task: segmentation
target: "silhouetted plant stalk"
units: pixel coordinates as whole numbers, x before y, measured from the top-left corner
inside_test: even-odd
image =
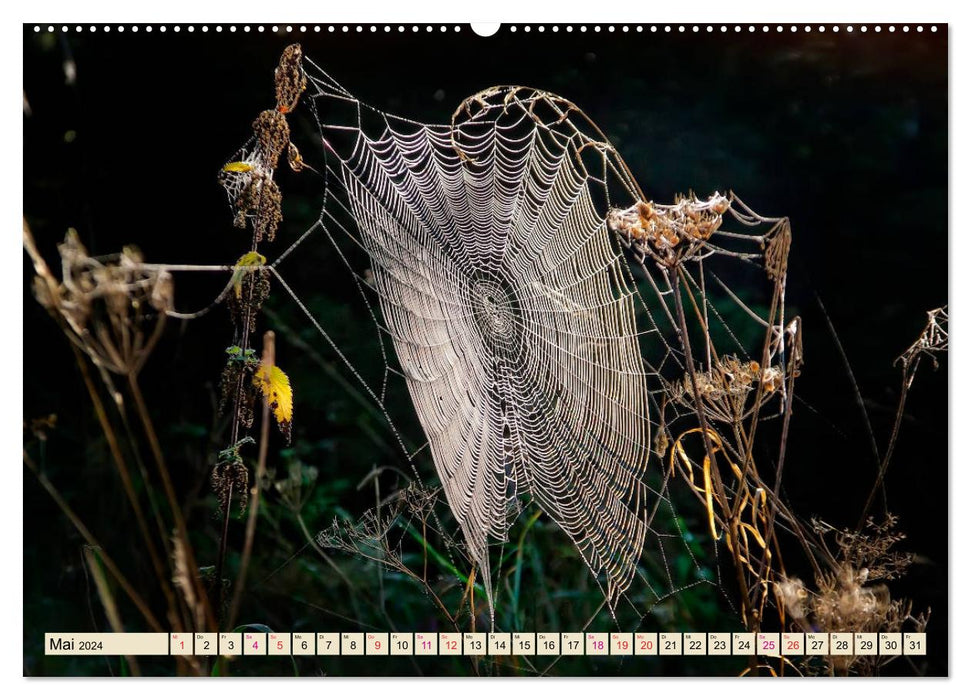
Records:
[[[255,535],[263,482],[266,476],[266,466],[271,418],[270,399],[264,396],[257,466],[254,478],[254,484],[251,489],[248,504],[249,509],[243,548],[232,600],[227,618],[227,629],[233,629],[242,598]],[[263,339],[263,347],[262,362],[264,367],[271,367],[276,365],[275,344],[275,335],[273,331],[265,331]]]
[[[857,528],[862,531],[878,492],[882,489],[887,470],[896,445],[908,395],[922,358],[927,357],[935,370],[939,367],[937,355],[947,353],[949,341],[948,324],[948,311],[946,306],[927,311],[928,321],[920,335],[911,346],[893,362],[901,367],[901,384],[894,422],[883,459],[880,464],[878,473],[861,513]],[[884,516],[888,516],[886,499],[884,499]]]
[[[23,243],[35,267],[34,293],[70,341],[77,363],[126,495],[167,606],[168,627],[176,632],[214,628],[215,623],[195,562],[188,531],[137,377],[160,337],[172,299],[172,283],[168,272],[162,269],[144,270],[139,252],[128,247],[119,255],[96,259],[89,256],[72,229],[59,249],[62,261],[63,278],[58,282],[41,256],[24,221]],[[151,480],[144,471],[142,475],[158,531],[152,535],[116,432],[88,370],[89,360],[96,368],[128,432],[131,451],[141,466],[138,444],[128,426],[124,395],[116,387],[111,375],[126,377],[129,396],[135,405],[167,500],[174,527],[166,526],[155,505]],[[25,461],[38,475],[39,480],[90,546],[98,548],[104,565],[133,602],[149,626],[160,631],[161,627],[152,611],[43,474],[34,468],[25,452]],[[174,595],[172,567],[179,565],[172,557],[177,550],[185,561],[182,596]],[[109,600],[101,596],[112,625],[122,623]],[[180,661],[179,668],[200,671],[197,661]],[[169,558],[170,566],[165,566],[159,553],[158,540]],[[168,545],[172,529],[177,542],[175,551]]]
[[[231,394],[232,404],[230,444],[221,454],[213,470],[212,481],[224,513],[216,566],[216,608],[223,617],[223,578],[234,494],[240,499],[241,510],[247,508],[250,492],[254,498],[248,518],[240,568],[226,619],[231,626],[238,612],[254,539],[262,477],[265,472],[268,431],[271,412],[289,441],[292,399],[288,378],[276,367],[273,333],[265,335],[263,362],[257,363],[249,346],[258,315],[269,292],[269,274],[258,248],[264,240],[273,241],[282,218],[281,208],[282,196],[273,175],[284,151],[291,169],[298,172],[305,167],[295,146],[290,142],[287,115],[295,109],[306,86],[300,46],[295,44],[284,50],[274,75],[276,108],[262,111],[253,122],[253,139],[237,155],[236,159],[224,165],[219,176],[234,209],[234,225],[240,228],[252,227],[250,251],[238,259],[227,300],[237,334],[223,376],[223,403]],[[241,437],[241,430],[251,428],[253,420],[252,407],[257,387],[264,397],[259,457],[252,490],[248,484],[248,476],[239,451],[247,439]]]

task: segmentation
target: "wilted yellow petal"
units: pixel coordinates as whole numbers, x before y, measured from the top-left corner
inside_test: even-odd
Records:
[[[273,414],[282,432],[289,442],[290,438],[293,407],[293,393],[288,376],[277,366],[266,366],[261,364],[254,375],[254,384],[266,399]]]
[[[249,172],[253,170],[252,164],[242,161],[237,161],[225,164],[222,169],[222,172],[231,172],[242,173]]]
[[[238,268],[260,266],[266,264],[266,257],[255,251],[250,251],[239,258],[235,265]],[[244,269],[236,269],[233,274],[232,281],[235,294],[238,299],[242,293],[242,283],[245,275],[253,271]]]

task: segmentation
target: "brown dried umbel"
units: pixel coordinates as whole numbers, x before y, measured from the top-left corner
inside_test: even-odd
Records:
[[[271,170],[276,168],[281,154],[287,148],[290,141],[290,131],[286,117],[278,111],[272,110],[263,110],[252,124],[254,132],[259,144],[260,154],[263,168]]]
[[[758,381],[762,383],[762,404],[783,387],[784,373],[778,367],[769,367],[762,369],[757,361],[741,361],[733,356],[726,356],[719,359],[709,372],[695,372],[694,383],[690,376],[686,376],[673,387],[672,397],[687,408],[694,409],[694,388],[695,384],[706,414],[712,419],[732,423],[750,415],[754,407],[747,405],[750,395],[757,386]]]
[[[302,47],[298,44],[294,44],[287,47],[282,53],[279,64],[275,71],[275,80],[277,111],[284,115],[293,111],[297,106],[300,96],[306,88],[307,79],[302,67]]]
[[[90,256],[74,230],[70,229],[58,248],[62,262],[62,280],[59,284],[45,265],[41,265],[39,255],[35,259],[35,267],[39,273],[34,282],[34,294],[51,315],[60,320],[69,338],[99,366],[119,375],[138,373],[161,334],[167,314],[173,307],[173,283],[170,273],[161,269],[145,269],[140,251],[128,246],[118,255],[97,259]],[[35,255],[32,245],[27,250]]]
[[[926,355],[937,369],[938,363],[937,356],[948,353],[949,342],[948,321],[948,306],[927,311],[927,324],[918,338],[908,349],[895,360],[895,364],[900,363],[908,373],[911,368],[915,368],[919,358]]]
[[[708,240],[722,223],[722,215],[730,208],[730,201],[725,197],[717,193],[707,200],[701,200],[692,194],[687,197],[677,196],[674,205],[659,205],[652,202],[639,201],[627,209],[613,209],[608,212],[607,223],[611,230],[624,237],[627,243],[642,253],[650,255],[661,264],[671,268],[698,251],[702,244]]]

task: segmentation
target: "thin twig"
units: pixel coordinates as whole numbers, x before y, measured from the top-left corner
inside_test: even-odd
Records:
[[[208,626],[213,631],[217,631],[217,625],[204,587],[198,574],[199,569],[192,548],[186,523],[177,498],[163,454],[135,374],[129,374],[129,387],[153,455],[172,513],[177,537],[181,540],[197,599],[201,603]]]
[[[253,485],[250,490],[249,511],[246,528],[244,546],[241,553],[240,565],[235,584],[233,596],[227,619],[227,629],[233,629],[243,594],[248,567],[251,556],[259,510],[262,485],[266,472],[266,463],[269,440],[269,427],[271,422],[269,397],[264,395],[258,461]],[[269,330],[264,333],[262,361],[262,367],[267,371],[276,364],[275,355],[275,333]]]
[[[23,458],[24,462],[36,476],[38,480],[79,533],[91,547],[100,551],[103,563],[142,615],[150,627],[157,632],[165,631],[160,624],[146,603],[116,565],[97,540],[71,508],[46,476],[38,468],[31,458],[24,451]]]

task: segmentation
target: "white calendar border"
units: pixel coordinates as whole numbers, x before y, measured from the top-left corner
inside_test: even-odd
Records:
[[[506,19],[517,21],[583,21],[662,22],[716,21],[877,22],[955,22],[958,18],[951,2],[936,0],[901,3],[884,2],[862,9],[844,0],[820,0],[810,3],[696,1],[692,3],[633,4],[624,0],[599,0],[564,12],[565,3],[556,3],[557,11],[516,0],[497,0],[475,4],[438,1],[416,9],[416,3],[328,3],[325,10],[319,1],[279,3],[271,8],[259,3],[237,4],[235,12],[188,0],[170,0],[162,6],[155,4],[127,4],[120,15],[115,2],[35,1],[7,4],[18,17],[1,25],[4,29],[3,94],[11,101],[2,115],[7,134],[20,133],[21,126],[12,101],[19,91],[23,73],[20,22],[43,20],[79,22],[98,21],[154,22],[163,20],[183,22],[220,21],[436,21],[461,22]],[[14,556],[13,572],[2,580],[0,590],[16,609],[14,633],[4,635],[2,660],[5,678],[22,677],[23,587],[23,558]],[[969,25],[962,21],[952,34],[951,56],[952,86],[950,124],[971,123],[967,77],[971,69]],[[966,596],[951,595],[949,654],[952,678],[969,678],[966,636],[952,631],[970,628]],[[693,692],[717,693],[719,698],[751,697],[751,687],[732,681],[651,679],[651,691],[663,694]],[[950,239],[951,305],[963,309],[971,308],[971,282],[966,275],[956,278],[954,273],[971,261],[969,236],[954,234]],[[953,402],[948,439],[955,441],[954,427],[968,423],[967,397],[971,396],[971,363],[960,361],[950,363]],[[941,485],[951,507],[950,551],[953,556],[956,544],[971,541],[968,518],[954,519],[952,494],[969,492],[971,477],[966,469],[952,469],[948,486]],[[968,166],[971,160],[967,131],[955,130],[951,140],[952,194],[971,191]],[[214,689],[189,681],[169,682],[145,681],[137,685],[139,700],[212,693]],[[10,542],[23,542],[23,469],[12,472],[20,488],[0,514]],[[464,700],[494,699],[495,687],[488,683],[471,684],[463,680],[436,680],[432,685],[435,693],[446,693]],[[99,698],[130,698],[133,688],[127,681],[85,679],[84,692],[98,693]],[[330,681],[328,692],[364,693],[388,691],[392,686],[386,681]],[[47,682],[29,679],[32,697],[63,699],[71,691],[63,679]],[[395,699],[428,698],[429,683],[394,684]],[[16,421],[6,420],[0,426],[5,455],[12,456],[22,437],[16,434]],[[828,700],[842,696],[856,698],[863,689],[859,684],[830,683],[824,688]],[[2,346],[4,367],[22,367],[23,344],[13,341]],[[590,695],[590,682],[554,681],[563,697]],[[950,582],[970,580],[967,557],[949,557]],[[18,300],[22,294],[20,275],[0,275],[5,300]],[[14,185],[3,204],[9,228],[18,216],[22,201]],[[819,689],[810,684],[788,683],[786,696],[818,698]],[[611,680],[608,685],[619,695],[644,691],[636,681]],[[266,678],[253,687],[263,694],[294,687]],[[21,260],[14,236],[6,236],[6,262]],[[21,382],[11,382],[6,405],[20,405]],[[934,684],[935,697],[953,696],[957,683]],[[534,696],[537,687],[519,683],[520,697]],[[968,344],[958,342],[951,351],[966,360]],[[908,692],[919,692],[915,680],[906,683]],[[867,680],[886,688],[890,680]],[[510,699],[508,681],[503,690],[504,700]],[[15,327],[14,338],[23,338],[22,317],[19,336]]]

